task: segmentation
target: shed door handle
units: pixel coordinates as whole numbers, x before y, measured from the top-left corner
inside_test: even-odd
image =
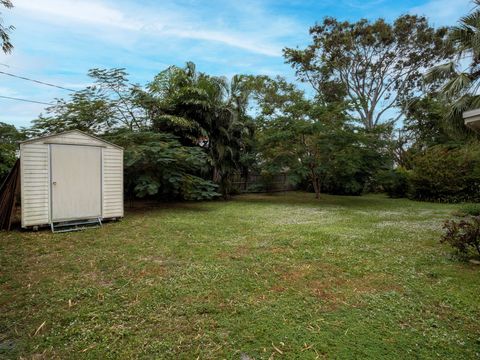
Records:
[[[54,181],[52,184],[55,185],[58,183]]]

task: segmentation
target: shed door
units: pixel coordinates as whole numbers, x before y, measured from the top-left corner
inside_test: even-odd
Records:
[[[102,155],[99,147],[67,145],[55,145],[51,144],[51,169],[52,221],[56,221],[80,219],[95,218],[101,216],[102,193],[101,188]]]

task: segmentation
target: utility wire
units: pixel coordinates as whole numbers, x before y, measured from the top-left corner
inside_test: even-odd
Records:
[[[48,105],[50,106],[55,104],[43,102],[31,100],[26,99],[18,98],[13,97],[5,96],[0,95],[0,98],[25,102],[40,104],[44,105]]]
[[[49,86],[61,89],[73,92],[76,92],[77,90],[72,89],[57,85],[41,81],[17,75],[2,71],[0,71],[0,74],[2,74],[16,78],[37,83],[43,85]]]

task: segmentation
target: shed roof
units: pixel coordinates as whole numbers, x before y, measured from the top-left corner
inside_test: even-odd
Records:
[[[470,118],[473,117],[480,115],[480,109],[475,109],[467,111],[466,111],[462,114],[464,119]]]
[[[83,135],[112,146],[123,150],[123,147],[119,146],[115,144],[98,137],[91,135],[79,130],[75,129],[59,133],[47,135],[22,141],[19,143],[22,144],[35,142],[40,140],[44,140],[66,134],[73,133],[77,133]]]

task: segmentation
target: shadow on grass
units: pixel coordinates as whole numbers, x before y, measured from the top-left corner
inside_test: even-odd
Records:
[[[320,199],[315,199],[315,195],[311,193],[299,191],[291,191],[287,192],[245,194],[233,196],[230,200],[224,200],[220,199],[209,201],[170,201],[156,201],[150,200],[144,201],[138,200],[131,202],[125,202],[125,217],[140,215],[148,215],[154,213],[161,213],[165,211],[179,213],[204,213],[213,212],[220,208],[237,204],[265,206],[286,206],[308,208],[339,208],[357,210],[388,210],[395,209],[399,207],[406,208],[418,208],[420,203],[423,207],[438,206],[438,204],[414,201],[406,199],[392,199],[383,194],[370,194],[359,196],[343,196],[322,194]],[[18,217],[13,225],[11,231],[17,232],[22,231]],[[42,228],[39,230],[49,230],[48,226]]]
[[[187,202],[189,201],[181,202],[147,202],[134,202],[133,205],[125,202],[125,214],[136,214],[143,213],[151,211],[164,210],[182,211],[205,212],[211,211],[212,209],[203,205],[210,203],[215,203],[213,202]]]
[[[221,201],[203,202],[169,202],[147,201],[135,201],[132,205],[128,201],[124,205],[125,212],[124,217],[140,215],[149,215],[160,211],[167,211],[183,213],[188,212],[202,213],[214,210],[210,207],[206,207],[205,204],[216,203]],[[8,231],[0,231],[0,238],[2,233],[5,234],[9,233],[36,232],[51,232],[50,225],[46,224],[41,226],[40,225],[36,231],[31,228],[23,229],[21,226],[21,219],[19,215],[12,223],[12,228]],[[110,224],[114,224],[118,221],[110,219],[105,219],[103,225]]]
[[[343,196],[322,194],[320,199],[316,199],[313,193],[295,191],[291,192],[266,194],[248,194],[235,196],[233,201],[242,203],[276,205],[286,205],[308,207],[334,207],[357,208],[384,208],[397,207],[400,201],[405,204],[414,203],[406,199],[391,199],[382,194],[372,194],[360,196]]]

